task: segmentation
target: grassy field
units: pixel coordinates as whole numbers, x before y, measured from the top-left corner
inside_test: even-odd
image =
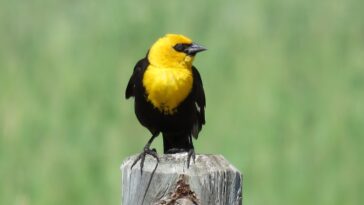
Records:
[[[150,135],[137,121],[134,115],[132,101],[124,101],[124,91],[135,62],[145,55],[147,49],[158,37],[168,33],[182,33],[210,49],[197,57],[195,63],[203,78],[207,99],[207,123],[195,145],[197,153],[221,153],[244,173],[244,203],[251,205],[316,205],[358,205],[364,203],[364,64],[364,2],[359,0],[290,1],[286,0],[208,1],[140,1],[107,0],[103,1],[44,1],[40,0],[20,1],[5,0],[0,3],[0,205],[61,205],[68,204],[83,205],[120,204],[120,179],[119,165],[125,157],[140,151]],[[161,138],[153,144],[161,151]]]

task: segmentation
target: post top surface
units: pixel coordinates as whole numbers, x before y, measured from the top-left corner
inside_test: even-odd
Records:
[[[211,173],[212,172],[226,171],[239,172],[236,168],[225,159],[222,155],[206,154],[200,154],[196,155],[195,163],[194,164],[191,158],[191,165],[187,170],[187,153],[178,153],[176,154],[167,154],[159,155],[160,161],[157,168],[157,172],[162,173],[178,173],[192,175],[201,175],[207,172]],[[146,156],[144,164],[143,172],[153,172],[156,166],[157,161],[151,156]],[[121,165],[121,170],[125,169],[129,169],[133,163],[137,155],[133,155],[128,157]],[[132,168],[136,170],[140,170],[140,161]]]

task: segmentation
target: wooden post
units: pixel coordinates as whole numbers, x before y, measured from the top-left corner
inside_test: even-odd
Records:
[[[125,205],[242,205],[242,177],[239,171],[232,165],[221,155],[196,155],[196,162],[191,164],[188,170],[186,164],[187,156],[185,152],[180,154],[170,154],[160,155],[160,162],[156,169],[156,160],[149,156],[146,157],[142,175],[141,173],[139,161],[131,170],[131,166],[136,156],[132,156],[125,160],[121,166],[122,174],[122,204]]]

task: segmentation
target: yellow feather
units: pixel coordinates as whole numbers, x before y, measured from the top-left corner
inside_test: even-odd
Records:
[[[193,82],[192,69],[191,69],[194,58],[195,57],[189,56],[185,53],[176,51],[173,47],[179,43],[185,43],[189,44],[193,42],[188,38],[182,35],[172,34],[167,34],[167,35],[157,40],[151,48],[148,55],[149,65],[146,70],[143,77],[143,84],[146,90],[147,97],[150,102],[163,113],[168,114],[173,114],[175,110],[186,98],[192,89]]]
[[[143,84],[146,89],[148,100],[157,108],[162,112],[166,114],[173,114],[175,110],[178,106],[188,95],[191,91],[193,82],[192,74],[191,70],[180,68],[161,68],[153,66],[149,66],[144,74]]]

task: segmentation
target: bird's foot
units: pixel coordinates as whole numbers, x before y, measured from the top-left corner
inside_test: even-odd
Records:
[[[190,165],[191,157],[193,159],[193,163],[195,163],[195,159],[196,157],[194,149],[193,148],[188,151],[187,162],[187,167],[188,169]]]
[[[143,151],[138,156],[134,161],[131,167],[131,170],[139,160],[141,160],[140,165],[141,175],[143,172],[144,163],[146,156],[146,155],[150,155],[156,159],[158,165],[159,161],[159,159],[155,148],[151,149],[150,150],[149,146],[145,146]]]

